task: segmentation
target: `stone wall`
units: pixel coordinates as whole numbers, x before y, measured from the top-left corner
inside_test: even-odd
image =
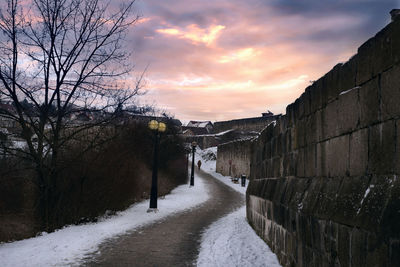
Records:
[[[252,178],[247,191],[247,217],[250,224],[278,256],[283,266],[400,266],[400,66],[400,20],[397,19],[360,47],[357,54],[346,63],[336,65],[331,71],[307,88],[298,99],[287,107],[286,114],[278,119],[276,125],[268,126],[253,143],[250,174]]]
[[[280,115],[272,115],[274,116],[265,117],[261,117],[247,118],[227,121],[215,122],[213,131],[216,133],[226,131],[231,129],[235,129],[243,131],[251,131],[260,132],[279,116]]]
[[[243,140],[235,141],[219,145],[217,149],[216,171],[221,174],[225,176],[237,177],[241,177],[241,175],[246,175],[249,179],[250,171],[250,160],[252,152],[251,147],[252,139],[247,140]]]

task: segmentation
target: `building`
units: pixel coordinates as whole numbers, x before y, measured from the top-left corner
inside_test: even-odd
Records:
[[[210,122],[212,121],[190,121],[187,125],[183,130],[196,128],[200,129],[204,129],[205,132],[200,134],[202,134],[211,133],[213,130],[213,124]],[[203,130],[199,130],[197,131],[201,131]]]

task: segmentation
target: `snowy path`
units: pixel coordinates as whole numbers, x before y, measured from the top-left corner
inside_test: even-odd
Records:
[[[92,255],[93,259],[88,259],[85,265],[92,266],[191,266],[195,264],[198,256],[202,234],[206,228],[223,216],[232,212],[243,205],[244,199],[243,195],[226,186],[218,180],[203,172],[199,172],[195,182],[195,187],[198,186],[200,177],[206,185],[209,192],[210,199],[203,204],[189,211],[170,216],[159,222],[143,227],[121,237],[101,244],[100,250]]]
[[[246,220],[246,207],[244,202],[242,207],[215,222],[207,228],[202,237],[201,246],[197,262],[197,267],[205,267],[216,266],[220,267],[229,266],[252,267],[280,267],[277,257],[263,240],[255,233]],[[224,176],[215,172],[215,161],[206,161],[204,164],[204,170],[218,180],[244,195],[246,194],[247,182],[245,187],[232,183],[230,177]]]

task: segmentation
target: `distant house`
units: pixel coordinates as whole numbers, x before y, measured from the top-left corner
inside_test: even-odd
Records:
[[[213,123],[212,125],[211,121],[190,121],[187,125],[183,130],[189,129],[193,130],[197,128],[199,130],[195,130],[196,134],[195,132],[196,135],[200,134],[204,134],[211,133],[213,130]]]
[[[267,112],[262,113],[262,117],[270,117],[275,115],[271,112],[272,111],[267,110]]]
[[[195,127],[191,127],[185,126],[183,127],[182,128],[182,134],[185,136],[189,136],[202,135],[209,134],[208,130],[205,128]]]

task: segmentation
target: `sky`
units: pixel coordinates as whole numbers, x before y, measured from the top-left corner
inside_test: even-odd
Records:
[[[197,0],[136,0],[136,11],[142,17],[128,35],[128,48],[133,50],[132,59],[137,75],[146,69],[144,87],[147,93],[139,98],[141,103],[153,104],[182,120],[203,120],[218,121],[259,116],[268,109],[276,114],[285,113],[286,106],[295,100],[313,80],[317,80],[338,63],[345,62],[356,53],[359,46],[390,22],[389,10],[400,7],[400,0],[272,0],[215,0],[211,1]]]

